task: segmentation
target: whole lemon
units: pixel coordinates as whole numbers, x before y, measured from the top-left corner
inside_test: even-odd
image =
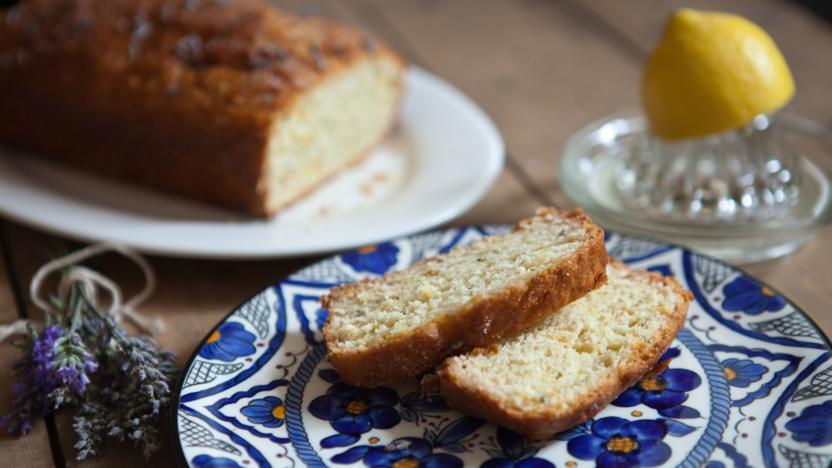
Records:
[[[662,38],[648,60],[642,78],[642,95],[643,105],[653,133],[662,138],[671,140],[698,137],[730,130],[747,124],[758,114],[775,112],[793,97],[795,85],[785,59],[770,36],[761,28],[747,19],[733,14],[682,9],[674,13],[666,24]]]

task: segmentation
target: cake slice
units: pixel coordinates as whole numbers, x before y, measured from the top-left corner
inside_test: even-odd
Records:
[[[579,298],[605,282],[607,258],[602,230],[580,211],[568,212],[544,207],[530,218],[521,221],[512,232],[502,236],[485,237],[470,244],[417,263],[406,270],[388,273],[384,276],[334,288],[322,300],[322,305],[330,314],[324,330],[330,360],[344,381],[356,385],[370,387],[392,382],[431,370],[449,355],[466,352],[478,346],[484,346],[520,332],[559,308]]]
[[[674,280],[654,273],[634,270],[612,261],[607,271],[607,284],[549,316],[542,322],[519,335],[489,347],[447,359],[437,372],[442,393],[451,407],[465,413],[488,420],[534,439],[542,439],[575,425],[593,416],[650,370],[683,326],[691,295]]]

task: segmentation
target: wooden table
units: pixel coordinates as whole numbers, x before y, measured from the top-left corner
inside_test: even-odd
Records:
[[[590,121],[614,112],[637,107],[639,72],[648,50],[652,47],[669,12],[680,5],[735,11],[757,22],[772,34],[791,64],[799,91],[790,109],[832,127],[832,62],[827,60],[832,44],[832,27],[797,5],[783,1],[654,1],[622,2],[615,0],[453,0],[366,0],[311,3],[284,0],[279,3],[292,11],[319,11],[374,32],[416,64],[430,69],[462,89],[489,113],[503,133],[509,153],[506,168],[490,193],[473,209],[451,224],[511,223],[541,205],[572,206],[558,186],[558,159],[565,137]],[[165,320],[168,329],[159,340],[178,354],[183,363],[206,332],[241,300],[317,258],[265,261],[209,261],[151,258],[159,279],[159,289],[142,311]],[[832,332],[832,232],[827,226],[814,241],[786,259],[753,268],[753,272],[802,306],[829,336]],[[33,272],[45,259],[45,254],[56,238],[4,220],[0,224],[0,322],[22,317],[41,317],[28,301],[28,286]],[[71,422],[65,415],[36,424],[31,435],[22,439],[0,438],[1,465],[34,467],[76,464]],[[102,458],[83,462],[83,466],[143,466],[146,462],[134,451],[112,443]],[[95,266],[131,288],[139,288],[140,275],[116,258],[106,258]],[[6,343],[0,353],[0,410],[7,412],[9,365],[19,352]],[[174,447],[169,444],[149,461],[154,467],[175,465]]]

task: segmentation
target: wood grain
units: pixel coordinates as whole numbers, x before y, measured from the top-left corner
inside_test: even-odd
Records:
[[[409,1],[363,0],[312,2],[301,0],[276,1],[281,7],[306,14],[323,14],[366,28],[403,53],[413,63],[430,69],[460,88],[483,107],[500,127],[512,158],[489,194],[467,213],[451,224],[513,223],[549,198],[564,208],[571,205],[557,185],[559,155],[565,138],[583,125],[611,113],[638,107],[637,85],[642,61],[658,34],[667,12],[680,2],[592,0],[521,0],[510,2],[499,0]],[[162,318],[168,327],[158,341],[178,354],[182,363],[217,322],[247,297],[319,257],[268,261],[201,261],[152,257],[150,261],[159,278],[159,288],[142,310],[146,315]],[[793,110],[830,123],[830,91],[826,89],[832,64],[815,62],[830,48],[830,29],[800,9],[780,1],[744,2],[692,2],[698,7],[732,9],[748,16],[770,30],[788,58],[800,87]],[[752,271],[805,308],[829,335],[832,331],[832,294],[827,285],[832,273],[832,231],[826,229],[820,238],[796,254],[778,262],[757,266]],[[18,225],[7,223],[13,278],[26,288],[35,269],[45,260],[44,247],[55,243],[56,238]],[[0,449],[5,449],[3,466],[49,466],[53,462],[44,425],[40,423],[31,437],[18,440],[0,438]],[[170,443],[147,463],[137,452],[119,444],[111,444],[102,458],[83,462],[80,466],[175,466],[175,447]],[[128,294],[141,288],[141,276],[127,261],[109,254],[90,265],[118,281]],[[69,465],[75,465],[71,421],[64,415],[57,420],[61,449]],[[0,319],[14,319],[5,273],[0,267]],[[3,345],[0,372],[7,372],[13,354]],[[7,403],[6,389],[0,389],[0,398]],[[37,317],[27,300],[24,307]],[[79,244],[65,243],[71,249]]]

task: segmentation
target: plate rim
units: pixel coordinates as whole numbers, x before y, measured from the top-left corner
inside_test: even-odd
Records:
[[[116,239],[105,234],[98,235],[81,232],[74,228],[52,223],[45,217],[31,215],[29,209],[19,209],[0,203],[0,215],[8,219],[44,232],[83,242],[118,241],[147,254],[173,258],[185,258],[215,260],[246,260],[292,258],[313,255],[325,255],[392,238],[418,233],[441,225],[465,213],[485,197],[504,169],[506,157],[505,142],[499,129],[491,118],[478,104],[459,89],[436,74],[414,65],[409,65],[405,72],[407,79],[415,80],[442,94],[440,99],[462,109],[461,114],[479,133],[486,150],[483,154],[482,175],[449,204],[433,210],[418,218],[386,228],[378,228],[369,235],[350,241],[338,241],[337,237],[330,236],[327,241],[288,248],[273,244],[259,249],[228,248],[228,242],[221,246],[216,242],[210,247],[202,247],[180,242],[176,244],[140,239]],[[4,151],[0,159],[13,160],[13,156]],[[209,221],[216,226],[227,225],[227,221]],[[89,206],[88,203],[75,201],[76,206]],[[257,223],[260,219],[246,219],[245,222]],[[131,213],[116,210],[116,214]],[[134,218],[141,218],[141,214],[135,214]],[[350,220],[351,216],[346,216],[343,220]],[[174,223],[182,219],[172,219]]]
[[[178,431],[179,404],[185,379],[188,371],[197,357],[202,343],[237,311],[256,297],[279,284],[290,276],[306,267],[302,267],[288,274],[258,290],[244,299],[220,319],[198,342],[197,346],[192,352],[175,382],[171,399],[171,405],[168,417],[168,425],[169,443],[175,445],[176,459],[177,466],[189,467],[181,442]],[[820,337],[827,348],[826,352],[832,352],[832,337],[826,334],[819,324],[796,303],[777,289],[766,282],[751,274],[743,267],[732,265],[720,259],[680,245],[649,237],[621,233],[617,231],[605,230],[606,234],[614,234],[633,239],[653,242],[709,259],[729,268],[741,274],[752,278],[762,286],[768,288],[794,306],[795,310],[808,321],[817,330]],[[482,225],[467,225],[436,229],[430,233],[442,233],[454,229],[463,229],[490,226],[512,226],[509,224],[486,224]],[[390,239],[390,241],[408,239],[420,233],[415,233]],[[307,267],[330,259],[339,254],[335,254],[310,263]]]

